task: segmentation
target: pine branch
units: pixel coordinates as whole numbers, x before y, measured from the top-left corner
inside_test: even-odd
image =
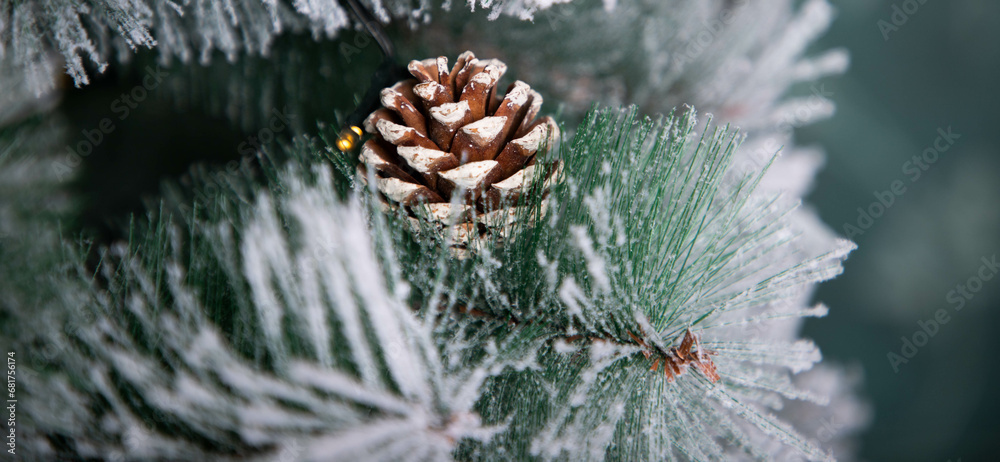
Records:
[[[462,263],[449,258],[449,241],[411,215],[383,215],[370,195],[352,193],[354,160],[302,137],[284,153],[260,156],[259,168],[222,176],[222,194],[199,194],[171,184],[162,202],[132,224],[129,242],[97,253],[60,233],[54,223],[65,208],[47,158],[30,157],[53,151],[59,124],[24,118],[46,105],[64,65],[78,87],[118,57],[153,46],[161,62],[227,57],[231,64],[183,69],[171,92],[198,101],[217,93],[238,94],[235,99],[208,97],[210,107],[262,109],[227,113],[246,128],[256,128],[271,108],[316,97],[339,109],[351,106],[348,91],[365,83],[328,56],[303,62],[300,45],[274,42],[281,32],[309,30],[315,38],[337,36],[353,25],[337,1],[46,1],[0,3],[0,87],[0,127],[0,155],[0,312],[10,349],[37,352],[24,371],[26,447],[37,458],[345,460],[643,459],[668,460],[829,458],[798,424],[773,415],[789,400],[823,403],[828,399],[794,376],[821,360],[817,347],[794,333],[802,317],[826,315],[825,306],[805,306],[813,284],[834,277],[853,245],[833,238],[803,218],[793,199],[775,196],[764,175],[773,150],[763,139],[749,156],[736,132],[697,123],[692,109],[651,121],[634,110],[595,110],[551,156],[563,160],[563,179],[548,196],[526,194],[505,241],[476,243],[474,259]],[[802,57],[806,46],[828,23],[832,12],[825,0],[744,5],[734,26],[719,29],[706,49],[683,54],[728,3],[640,2],[605,10],[611,2],[576,2],[551,8],[530,27],[519,22],[560,1],[479,1],[469,9],[490,9],[487,26],[453,13],[425,34],[440,46],[500,49],[523,76],[579,116],[595,95],[641,103],[648,113],[691,100],[759,134],[783,132],[782,120],[813,101],[780,99],[791,85],[844,69],[845,55],[838,50],[811,60]],[[427,22],[430,2],[367,2],[380,21]],[[283,69],[302,65],[337,69],[334,85]],[[484,28],[440,44],[441,29]],[[682,369],[707,367],[709,352],[719,375]],[[811,118],[828,115],[833,107],[824,99]],[[196,185],[215,173],[203,168],[193,174]],[[273,61],[235,58],[274,52]],[[306,114],[305,120],[337,118],[334,113]],[[22,236],[34,236],[35,246],[15,245]],[[704,340],[684,348],[690,331]]]
[[[116,51],[119,58],[127,58],[130,51],[156,48],[164,66],[175,58],[186,64],[195,59],[207,65],[218,51],[232,62],[240,54],[268,56],[276,36],[287,31],[308,31],[316,38],[335,38],[342,30],[359,26],[359,21],[351,16],[339,0],[296,0],[289,2],[270,0],[240,0],[220,2],[201,0],[131,0],[125,1],[39,0],[35,1],[6,1],[0,4],[0,69],[9,68],[30,83],[30,91],[39,97],[55,89],[62,64],[50,54],[59,54],[76,87],[88,84],[92,72],[103,73],[112,59],[112,50]],[[430,20],[431,0],[360,0],[382,22],[401,21],[413,28]],[[495,1],[483,0],[467,4],[474,10],[478,6],[491,11],[491,19],[503,14],[530,20],[534,12],[550,6],[551,2],[515,0]]]
[[[72,271],[60,283],[76,288],[80,310],[60,313],[64,321],[35,334],[49,352],[40,370],[26,370],[24,403],[32,409],[51,409],[36,414],[25,444],[35,456],[137,458],[145,460],[280,457],[302,460],[397,460],[404,455],[421,454],[425,459],[449,460],[458,440],[488,440],[504,426],[483,426],[473,407],[480,397],[483,381],[509,367],[530,367],[538,336],[531,328],[511,331],[504,326],[452,322],[448,333],[440,332],[433,319],[420,320],[386,286],[359,203],[341,203],[328,166],[308,167],[316,152],[301,144],[291,150],[289,167],[274,168],[262,161],[264,177],[272,177],[274,193],[256,190],[248,202],[242,194],[254,177],[233,176],[233,190],[171,218],[165,207],[134,223],[129,243],[110,249],[96,269],[98,277],[93,280],[80,248],[61,256]],[[57,447],[49,443],[56,434],[61,442]]]
[[[789,120],[811,123],[797,116],[804,108],[813,120],[829,116],[831,106],[825,93],[795,104],[782,104],[790,88],[847,70],[847,51],[838,49],[807,57],[806,48],[828,27],[836,12],[826,0],[778,0],[766,2],[740,1],[691,2],[683,0],[645,0],[613,3],[605,0],[578,0],[555,5],[537,13],[530,24],[504,16],[492,21],[462,10],[440,17],[417,33],[398,30],[401,56],[419,58],[432,49],[434,54],[453,55],[465,50],[486,50],[518,71],[518,76],[551,100],[565,106],[564,120],[578,122],[594,102],[612,106],[636,103],[644,114],[666,113],[670,108],[692,103],[703,112],[715,114],[723,122],[736,124],[751,135],[778,132],[788,136]]]
[[[633,447],[621,457],[670,458],[684,454],[710,458],[734,450],[750,455],[765,453],[766,441],[781,441],[813,460],[828,456],[757,406],[781,405],[777,398],[824,400],[792,386],[788,375],[808,369],[821,358],[813,343],[781,338],[757,338],[775,320],[825,315],[825,310],[800,306],[801,295],[816,282],[835,276],[852,243],[827,241],[818,249],[803,242],[791,213],[795,204],[755,190],[766,170],[740,177],[727,170],[741,138],[727,129],[706,129],[697,137],[694,110],[655,121],[642,119],[632,111],[594,110],[577,129],[573,141],[561,145],[554,156],[565,161],[566,178],[546,199],[552,210],[536,225],[517,228],[509,241],[485,243],[472,263],[449,259],[447,236],[425,230],[415,232],[404,214],[386,216],[395,233],[394,260],[402,263],[414,290],[410,297],[520,326],[545,326],[546,347],[539,351],[540,368],[533,379],[507,377],[493,385],[492,399],[481,412],[495,422],[511,419],[517,427],[538,405],[534,397],[522,402],[520,392],[504,389],[527,380],[547,391],[549,418],[511,432],[480,453],[519,448],[522,457],[563,458],[596,458],[610,448]],[[705,335],[704,351],[715,351],[721,383],[710,383],[711,374],[679,377],[665,373],[668,363],[681,367],[709,365],[672,352],[689,328]],[[635,394],[636,387],[669,392],[672,402]],[[675,422],[703,422],[696,433],[680,433]],[[641,437],[630,431],[627,416],[640,416]],[[535,435],[530,445],[508,435]],[[540,194],[522,207],[542,207]],[[713,394],[717,399],[707,403],[693,395]]]
[[[29,374],[30,402],[62,410],[37,414],[31,439],[35,453],[86,456],[117,453],[143,458],[258,457],[394,459],[404,452],[436,458],[489,459],[501,453],[526,458],[716,458],[733,452],[765,459],[773,442],[790,445],[812,459],[826,456],[766,410],[784,399],[824,400],[792,385],[788,374],[807,369],[820,358],[812,344],[782,337],[762,337],[747,327],[826,312],[798,305],[809,284],[836,275],[847,245],[816,249],[803,244],[784,202],[753,191],[763,172],[732,182],[726,167],[738,146],[738,135],[723,129],[707,129],[698,137],[693,110],[656,121],[641,118],[633,111],[595,110],[571,140],[554,147],[551,156],[563,160],[565,180],[553,189],[545,215],[540,194],[521,205],[541,217],[536,226],[517,226],[512,240],[486,243],[470,263],[450,259],[446,241],[411,231],[404,218],[342,202],[349,180],[318,164],[321,145],[301,140],[287,151],[283,165],[261,157],[261,170],[230,176],[229,190],[187,210],[181,193],[169,191],[163,208],[134,224],[129,244],[111,249],[92,273],[75,247],[60,257],[72,270],[52,281],[82,295],[55,329],[37,331],[36,338],[55,352],[44,368]],[[671,350],[689,328],[704,336],[722,380],[713,384],[701,371],[671,378],[651,366],[665,358],[646,353]],[[442,306],[480,311],[486,318],[431,309]],[[52,435],[63,435],[60,447],[47,444]],[[93,425],[100,418],[115,425]]]

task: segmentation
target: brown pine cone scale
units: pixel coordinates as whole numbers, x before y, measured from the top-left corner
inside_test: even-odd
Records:
[[[506,71],[506,65],[498,60],[479,60],[470,52],[464,52],[450,69],[446,57],[409,62],[408,69],[415,78],[401,81],[381,92],[382,107],[365,119],[364,129],[374,136],[363,145],[360,156],[359,177],[367,184],[371,172],[384,208],[391,211],[403,206],[412,221],[421,220],[438,224],[440,229],[449,231],[453,240],[453,250],[465,250],[471,240],[497,233],[503,239],[518,216],[516,207],[510,206],[537,181],[543,181],[542,193],[546,195],[560,168],[537,169],[535,163],[540,151],[553,145],[560,132],[550,117],[537,118],[543,98],[522,81],[513,82],[501,98],[497,93],[497,84]],[[535,172],[547,171],[546,179]],[[455,252],[461,257],[468,252]]]

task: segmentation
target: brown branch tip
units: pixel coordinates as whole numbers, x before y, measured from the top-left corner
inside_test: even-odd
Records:
[[[700,337],[688,328],[679,346],[675,346],[666,351],[658,347],[651,346],[644,340],[631,332],[628,333],[632,340],[644,348],[642,352],[645,357],[653,360],[650,370],[656,372],[662,362],[664,373],[668,381],[672,383],[676,377],[682,375],[691,364],[710,380],[713,384],[721,378],[716,371],[716,367],[710,356],[715,355],[716,352],[702,348],[700,344]]]

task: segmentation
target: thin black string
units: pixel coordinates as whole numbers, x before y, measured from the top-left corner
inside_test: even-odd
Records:
[[[382,51],[386,59],[395,59],[395,52],[393,44],[385,32],[381,25],[367,9],[356,0],[341,0],[351,12],[378,44]]]
[[[396,63],[395,49],[390,38],[383,28],[381,23],[375,19],[371,12],[356,0],[340,0],[344,5],[371,36],[378,45],[383,55],[383,60],[372,77],[369,88],[362,98],[355,111],[346,118],[344,131],[360,126],[365,118],[380,105],[380,93],[382,89],[406,78],[408,74],[406,68]]]

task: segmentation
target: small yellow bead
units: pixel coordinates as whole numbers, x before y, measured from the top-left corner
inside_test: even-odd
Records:
[[[341,133],[336,143],[338,149],[344,152],[348,151],[354,148],[363,133],[360,127],[352,126],[349,128],[345,128]]]

